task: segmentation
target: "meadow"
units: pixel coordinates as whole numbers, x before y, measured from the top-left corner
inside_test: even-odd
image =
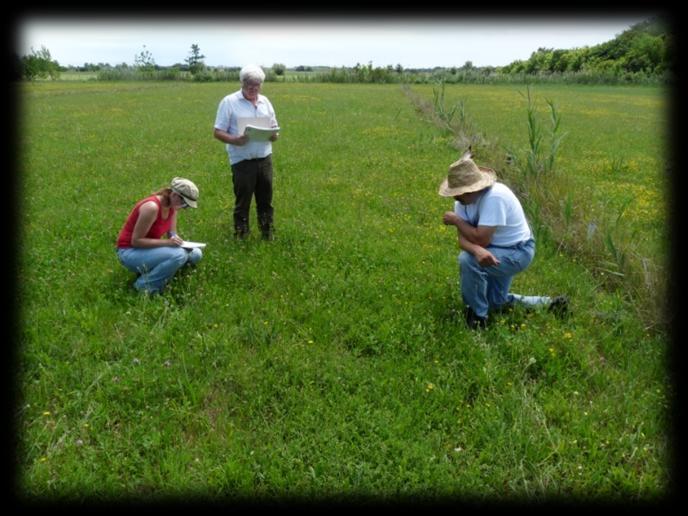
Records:
[[[253,236],[243,243],[232,239],[232,179],[223,145],[211,137],[219,99],[238,88],[235,84],[55,82],[23,85],[19,120],[20,168],[19,337],[17,383],[17,489],[24,500],[216,499],[221,500],[595,500],[642,501],[662,499],[672,486],[670,433],[672,386],[667,368],[668,338],[661,332],[650,332],[629,306],[624,292],[602,288],[599,278],[574,257],[543,241],[530,268],[514,280],[514,292],[570,296],[573,314],[562,321],[542,312],[516,312],[500,317],[484,333],[467,330],[461,314],[455,233],[440,222],[450,203],[436,192],[457,154],[451,135],[422,119],[399,85],[267,83],[263,90],[275,107],[283,134],[274,147],[276,241],[260,241],[252,209]],[[652,256],[662,257],[665,98],[658,88],[548,86],[534,91],[561,103],[567,140],[561,148],[561,167],[590,208],[632,194],[643,198],[628,209],[638,223],[654,226]],[[173,176],[188,177],[200,187],[199,209],[182,212],[177,229],[185,239],[209,242],[199,267],[181,273],[161,297],[139,297],[130,286],[134,278],[117,261],[113,243],[136,200],[169,183]],[[525,145],[525,111],[519,86],[448,86],[447,98],[465,99],[472,118],[486,134],[509,146]],[[417,94],[432,97],[431,86],[413,86]]]

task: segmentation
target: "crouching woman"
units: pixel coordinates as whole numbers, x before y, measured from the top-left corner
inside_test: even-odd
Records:
[[[153,294],[160,293],[180,268],[187,264],[197,264],[202,257],[202,251],[197,248],[188,250],[180,246],[184,241],[176,234],[177,214],[179,210],[189,207],[196,208],[199,192],[195,184],[187,179],[175,177],[169,187],[160,190],[136,203],[120,232],[117,242],[117,254],[120,261],[125,268],[139,275],[133,285],[138,291]]]

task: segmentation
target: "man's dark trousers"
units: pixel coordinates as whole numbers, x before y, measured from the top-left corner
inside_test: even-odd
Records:
[[[255,194],[258,220],[261,231],[264,235],[271,233],[273,224],[272,189],[272,183],[273,175],[271,155],[263,158],[244,160],[232,165],[231,166],[235,199],[234,216],[234,222],[235,234],[240,237],[245,237],[249,231],[249,213],[252,198]]]

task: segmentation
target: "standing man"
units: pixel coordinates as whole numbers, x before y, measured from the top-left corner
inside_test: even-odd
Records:
[[[514,276],[529,266],[535,254],[535,243],[520,202],[511,190],[503,183],[497,182],[495,170],[475,165],[470,150],[450,166],[447,179],[440,185],[439,195],[452,198],[456,201],[453,212],[449,211],[443,215],[443,224],[456,226],[460,248],[459,261],[462,298],[466,308],[466,322],[471,329],[482,328],[486,325],[489,311],[500,311],[517,303],[529,306],[548,306],[550,311],[560,314],[566,313],[568,302],[567,297],[526,296],[510,293],[509,289]]]
[[[235,204],[233,213],[235,238],[243,240],[249,235],[249,213],[252,198],[255,194],[258,223],[264,240],[273,240],[273,215],[272,196],[273,192],[272,143],[278,139],[278,132],[265,141],[250,140],[243,132],[246,123],[263,127],[278,127],[273,107],[267,97],[259,94],[266,75],[258,65],[246,65],[240,72],[241,89],[223,98],[218,107],[214,127],[214,137],[225,143],[231,169],[235,199]]]

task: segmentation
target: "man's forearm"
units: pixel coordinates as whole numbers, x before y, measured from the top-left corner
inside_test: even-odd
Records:
[[[473,226],[463,219],[457,218],[456,226],[458,230],[460,236],[467,240],[471,243],[484,247],[478,232],[478,228]]]
[[[482,226],[475,227],[459,217],[454,212],[445,212],[443,219],[444,224],[456,226],[459,236],[464,238],[474,244],[484,247],[489,246],[495,228],[491,228]]]
[[[478,248],[482,249],[482,247],[466,238],[463,234],[459,233],[458,239],[459,247],[469,253],[475,256]]]

